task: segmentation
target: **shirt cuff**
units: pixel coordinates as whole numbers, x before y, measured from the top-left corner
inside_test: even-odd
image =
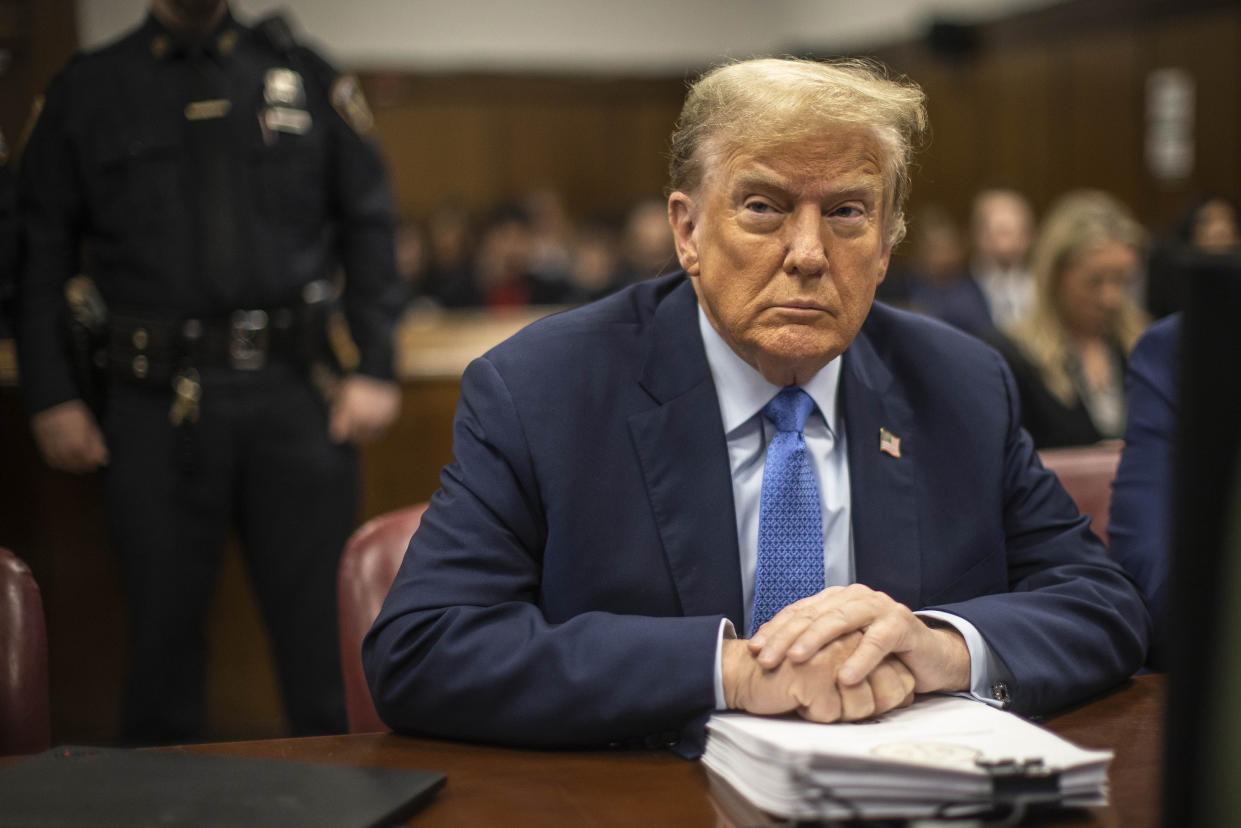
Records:
[[[726,639],[733,639],[737,637],[733,623],[727,618],[721,618],[720,624],[717,635],[717,643],[715,655],[714,680],[715,710],[726,710],[727,706],[724,692],[722,670],[722,642]]]
[[[925,610],[914,613],[919,617],[933,618],[951,626],[962,635],[970,655],[970,688],[968,693],[956,693],[955,695],[968,696],[999,708],[1007,707],[1008,689],[1011,683],[1011,677],[1002,661],[985,641],[975,626],[963,617],[937,610]]]

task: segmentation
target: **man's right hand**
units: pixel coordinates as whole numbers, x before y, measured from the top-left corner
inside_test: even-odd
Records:
[[[32,430],[39,449],[46,463],[54,469],[75,473],[89,472],[107,464],[109,459],[108,452],[102,433],[92,413],[81,400],[76,399],[59,404],[35,414],[32,418]]]
[[[838,683],[837,672],[862,641],[862,632],[852,632],[836,639],[799,664],[787,658],[771,669],[762,668],[745,640],[724,639],[721,665],[725,699],[728,708],[760,714],[777,714],[795,711],[804,718],[818,722],[854,721],[910,704],[913,700],[915,679],[911,671],[897,657],[885,657],[861,683],[849,686]]]

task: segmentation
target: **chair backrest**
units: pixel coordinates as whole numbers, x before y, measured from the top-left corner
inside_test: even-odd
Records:
[[[1112,485],[1120,459],[1122,445],[1119,441],[1091,446],[1043,450],[1039,454],[1044,466],[1054,472],[1081,512],[1091,518],[1093,531],[1106,543]]]
[[[363,671],[361,656],[362,640],[375,619],[394,580],[412,536],[417,529],[427,504],[422,503],[375,517],[356,530],[347,542],[338,570],[338,608],[340,647],[348,726],[351,733],[382,731],[387,729],[375,710]]]
[[[50,747],[50,717],[46,629],[40,592],[28,566],[7,549],[0,548],[0,755],[39,753]]]

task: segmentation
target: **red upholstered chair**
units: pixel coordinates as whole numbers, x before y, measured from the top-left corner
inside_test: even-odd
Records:
[[[361,647],[364,636],[377,616],[427,504],[422,503],[376,517],[357,529],[346,544],[338,570],[338,608],[340,647],[348,726],[351,733],[382,731],[387,729],[375,710],[362,668]]]
[[[0,755],[38,753],[50,746],[50,728],[48,662],[45,621],[39,589],[28,566],[7,549],[0,548]]]
[[[1082,513],[1091,517],[1093,531],[1107,543],[1107,529],[1112,486],[1121,454],[1122,444],[1118,441],[1085,447],[1042,450],[1039,454],[1044,466],[1056,473],[1062,484]]]

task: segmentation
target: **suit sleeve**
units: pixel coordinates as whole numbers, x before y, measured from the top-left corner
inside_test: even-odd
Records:
[[[1137,582],[1145,597],[1154,623],[1155,635],[1147,664],[1156,669],[1162,667],[1161,636],[1166,630],[1164,623],[1165,593],[1169,569],[1170,532],[1175,409],[1172,384],[1175,337],[1161,338],[1149,335],[1139,341],[1129,364],[1128,387],[1129,397],[1124,449],[1115,481],[1108,524],[1109,552]]]
[[[63,333],[67,309],[64,298],[64,283],[77,272],[83,220],[83,191],[71,142],[63,77],[50,86],[45,104],[23,154],[19,169],[18,195],[21,239],[16,325],[21,383],[27,409],[33,414],[79,396]]]
[[[1011,709],[1021,713],[1050,713],[1106,690],[1141,666],[1150,636],[1150,621],[1144,602],[1130,578],[1107,555],[1101,542],[1089,529],[1089,518],[1081,515],[1053,473],[1042,467],[1028,434],[1019,426],[1019,408],[1012,376],[996,354],[996,368],[1000,373],[1007,401],[1008,420],[1003,471],[1004,523],[1009,591],[931,608],[960,615],[974,624],[1011,673],[1012,681],[1004,690]]]
[[[465,373],[454,429],[454,463],[447,467],[382,609],[364,644],[364,664],[378,712],[394,730],[529,746],[670,746],[689,756],[700,750],[703,720],[714,706],[714,656],[720,617],[653,617],[586,611],[557,624],[547,622],[541,609],[544,549],[549,525],[569,505],[544,502],[519,412],[501,375],[486,358],[474,362]],[[584,596],[599,585],[578,584]]]

